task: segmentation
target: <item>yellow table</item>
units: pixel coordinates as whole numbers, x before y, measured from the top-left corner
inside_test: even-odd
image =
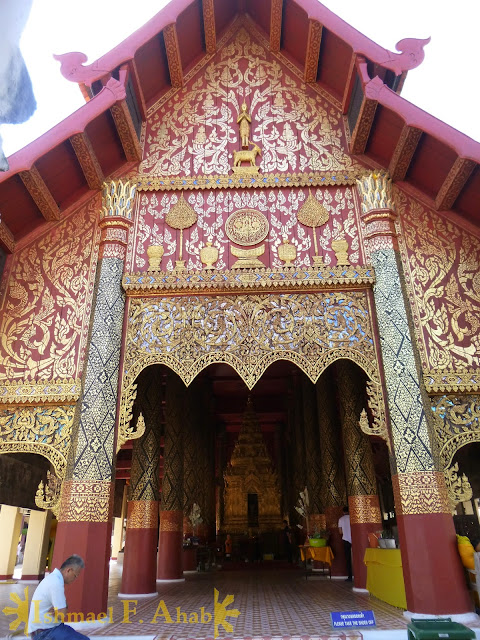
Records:
[[[334,557],[332,550],[330,546],[320,547],[315,547],[300,545],[300,551],[302,562],[303,560],[305,564],[306,576],[307,578],[307,563],[308,559],[324,563],[329,565],[329,574],[331,579],[331,564]]]
[[[373,595],[379,599],[399,608],[407,609],[401,554],[399,549],[391,549],[367,548],[365,552],[364,561],[367,567],[367,575],[366,588]]]

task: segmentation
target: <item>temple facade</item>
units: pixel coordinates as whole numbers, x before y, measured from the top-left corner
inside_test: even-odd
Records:
[[[464,614],[473,609],[457,549],[453,514],[480,494],[480,479],[466,461],[475,459],[480,438],[479,338],[480,312],[480,145],[400,98],[407,72],[422,63],[426,41],[406,39],[396,54],[375,45],[314,0],[174,0],[139,31],[97,62],[84,65],[76,53],[58,56],[64,77],[79,84],[87,104],[57,127],[9,159],[10,171],[0,175],[0,242],[4,256],[0,314],[0,516],[8,553],[0,557],[0,578],[12,577],[12,549],[19,541],[23,507],[30,509],[26,549],[41,549],[24,568],[24,579],[42,576],[50,547],[53,566],[72,553],[82,554],[88,567],[88,588],[83,576],[72,586],[71,609],[90,613],[106,610],[109,559],[125,547],[121,594],[154,595],[157,581],[183,579],[185,538],[195,535],[205,544],[263,536],[265,553],[282,554],[279,536],[284,519],[297,526],[299,544],[313,528],[328,529],[335,556],[332,575],[345,575],[345,560],[337,523],[347,503],[352,517],[354,587],[366,588],[365,551],[370,533],[394,526],[400,548],[408,611],[419,614]],[[305,486],[310,497],[307,520],[294,508]],[[26,478],[21,495],[14,492],[14,474]]]

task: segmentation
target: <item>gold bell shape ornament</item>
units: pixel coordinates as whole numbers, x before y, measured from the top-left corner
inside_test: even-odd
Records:
[[[212,245],[212,241],[207,241],[204,247],[200,251],[200,257],[201,261],[205,266],[206,269],[210,269],[213,268],[214,263],[218,260],[219,252],[218,248]]]
[[[335,254],[337,261],[337,266],[348,266],[350,265],[348,253],[349,248],[348,243],[344,238],[342,238],[332,241],[331,246]]]
[[[147,249],[147,254],[149,262],[149,270],[160,270],[161,261],[164,253],[164,247],[161,245],[150,245]]]
[[[283,243],[279,245],[278,250],[278,255],[280,259],[284,262],[285,266],[293,266],[293,262],[297,256],[297,251],[295,246],[289,242],[289,240],[285,235],[283,238]]]

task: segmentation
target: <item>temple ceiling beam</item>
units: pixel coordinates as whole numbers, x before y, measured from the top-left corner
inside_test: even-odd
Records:
[[[462,190],[476,165],[475,161],[468,159],[457,157],[445,179],[435,199],[435,208],[438,210],[447,210],[451,208]]]
[[[317,76],[323,27],[321,23],[313,19],[309,19],[309,26],[305,61],[304,80],[307,83],[311,83],[316,82]]]
[[[422,135],[422,131],[415,127],[404,125],[398,141],[388,169],[390,175],[393,181],[404,180],[409,167]]]
[[[216,39],[215,16],[214,0],[203,0],[202,4],[203,10],[204,32],[205,36],[206,54],[214,54],[216,51]]]
[[[113,105],[110,109],[127,161],[132,162],[140,161],[142,157],[142,152],[141,148],[129,109],[125,100],[121,100]]]
[[[18,174],[46,221],[55,221],[60,219],[60,210],[52,194],[34,164],[29,170],[22,171]]]
[[[131,77],[135,92],[138,106],[142,120],[146,120],[147,116],[147,108],[141,81],[139,77],[137,65],[134,58],[132,59],[129,64],[131,75]]]
[[[275,53],[280,52],[281,45],[282,25],[283,4],[283,0],[272,0],[271,5],[270,30],[270,50]]]
[[[74,135],[70,137],[70,141],[74,150],[83,172],[88,185],[90,189],[95,190],[101,189],[105,178],[103,171],[87,134],[83,132]]]
[[[173,88],[181,88],[183,85],[183,71],[179,46],[177,33],[176,29],[176,25],[173,23],[164,27],[163,32],[166,50],[169,69],[171,83]]]
[[[351,136],[350,151],[353,155],[360,155],[364,153],[372,127],[378,103],[377,101],[364,96],[360,109],[359,115]]]
[[[356,76],[356,53],[353,51],[350,61],[348,73],[343,96],[342,101],[342,113],[346,114],[348,110],[348,107],[353,89],[354,84]]]
[[[8,253],[13,253],[15,248],[15,241],[14,237],[12,233],[6,224],[2,221],[0,221],[0,243]]]

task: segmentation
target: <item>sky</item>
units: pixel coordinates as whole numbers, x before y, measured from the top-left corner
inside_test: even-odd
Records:
[[[425,48],[425,59],[420,67],[409,72],[402,93],[403,97],[477,141],[480,141],[479,79],[476,72],[480,17],[480,0],[384,0],[377,2],[370,0],[324,0],[323,4],[359,31],[385,48],[395,51],[395,43],[406,37],[422,38],[432,37],[431,41]],[[59,63],[53,59],[53,55],[79,50],[87,55],[89,64],[121,42],[158,12],[167,2],[163,0],[92,0],[83,0],[77,3],[64,0],[33,0],[31,12],[21,40],[21,47],[32,81],[38,109],[27,123],[2,126],[3,147],[7,156],[27,145],[84,104],[84,100],[77,85],[62,78]]]

